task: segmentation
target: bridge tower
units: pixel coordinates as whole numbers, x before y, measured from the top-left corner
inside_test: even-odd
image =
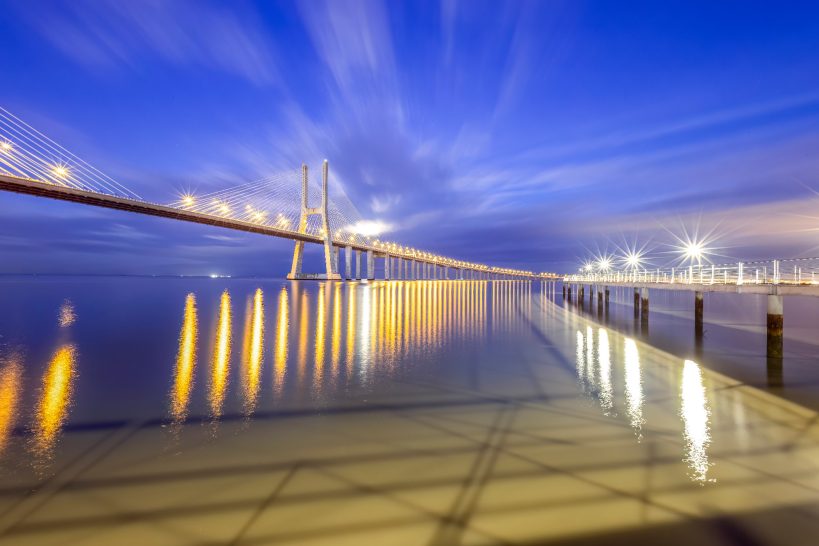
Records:
[[[309,216],[316,215],[321,216],[326,273],[306,274],[302,272],[304,241],[295,241],[294,253],[290,272],[286,278],[293,280],[314,280],[318,279],[341,280],[338,270],[338,263],[335,257],[332,241],[332,235],[329,222],[328,176],[329,172],[328,160],[324,160],[322,168],[322,184],[321,203],[319,207],[308,207],[308,165],[302,164],[302,171],[301,211],[298,232],[306,235]]]

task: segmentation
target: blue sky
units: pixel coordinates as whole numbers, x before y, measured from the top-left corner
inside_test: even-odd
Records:
[[[395,229],[386,238],[460,258],[527,269],[570,271],[588,254],[636,240],[655,248],[661,262],[664,245],[683,229],[715,230],[722,261],[819,254],[819,55],[819,5],[808,2],[423,2],[335,1],[317,2],[2,1],[0,27],[0,104],[141,195],[158,202],[172,201],[180,189],[221,187],[328,158],[335,183],[345,191],[364,217],[390,222]],[[88,272],[282,275],[292,246],[285,241],[11,195],[0,195],[1,272]]]

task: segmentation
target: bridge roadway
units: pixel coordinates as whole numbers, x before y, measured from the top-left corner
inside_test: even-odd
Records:
[[[219,227],[309,243],[324,244],[323,238],[318,235],[298,232],[245,221],[232,219],[138,200],[104,194],[52,184],[30,179],[15,177],[0,173],[0,191],[5,191],[42,197],[124,211]],[[448,260],[432,260],[417,256],[409,256],[383,248],[356,243],[333,240],[332,245],[337,248],[345,248],[363,252],[371,252],[378,257],[401,258],[408,259],[424,264],[468,270],[490,274],[501,271],[494,268],[477,269],[455,265]],[[503,270],[504,277],[533,278],[556,280],[556,277],[543,274],[531,275]]]

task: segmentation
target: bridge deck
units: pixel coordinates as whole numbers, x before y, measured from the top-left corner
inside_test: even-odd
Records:
[[[737,284],[733,283],[712,283],[714,284],[655,282],[602,281],[582,280],[564,280],[564,284],[583,285],[614,286],[668,290],[703,292],[723,292],[732,293],[799,296],[812,296],[819,297],[819,284],[798,284],[794,283],[782,284],[760,283]]]
[[[214,226],[309,243],[323,244],[323,239],[317,235],[300,233],[295,231],[281,229],[265,225],[222,217],[143,201],[71,188],[29,179],[11,176],[0,173],[0,191],[6,191],[118,210]],[[333,246],[342,248],[347,247],[360,251],[372,251],[376,256],[406,257],[399,253],[394,253],[382,248],[374,248],[361,244],[333,241]],[[442,265],[446,264],[418,257],[412,257],[416,262]],[[543,274],[531,276],[544,278]]]

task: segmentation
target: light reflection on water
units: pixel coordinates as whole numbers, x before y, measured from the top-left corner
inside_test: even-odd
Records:
[[[259,390],[260,389],[264,347],[264,312],[263,293],[261,289],[257,289],[248,305],[247,317],[245,327],[245,334],[242,376],[242,388],[244,400],[244,411],[247,416],[252,415],[256,408]]]
[[[217,328],[215,336],[215,343],[211,374],[209,397],[211,416],[215,420],[221,417],[228,383],[230,364],[232,330],[231,313],[231,300],[227,289],[221,295]]]
[[[709,409],[701,371],[698,364],[690,360],[685,360],[682,372],[682,377],[680,394],[681,398],[681,414],[684,425],[685,457],[691,471],[691,478],[699,482],[714,481],[707,478],[708,471],[710,466],[708,454],[708,448],[710,444]]]
[[[42,380],[42,391],[36,409],[32,448],[40,462],[46,462],[50,457],[72,402],[73,385],[75,377],[76,349],[72,344],[65,344],[58,348],[50,361],[46,372]]]
[[[18,418],[19,406],[22,393],[22,368],[19,355],[12,355],[7,361],[0,365],[0,456],[8,444]]]
[[[684,459],[689,468],[689,476],[694,482],[704,483],[716,481],[707,477],[710,466],[708,451],[711,441],[709,420],[710,414],[705,387],[699,365],[686,359],[682,365],[680,386],[682,433],[684,445]],[[575,367],[581,390],[595,400],[604,415],[615,417],[616,413],[615,381],[608,332],[602,328],[598,328],[596,359],[595,355],[594,330],[587,326],[585,335],[581,330],[576,330]],[[623,403],[629,423],[636,433],[639,442],[643,439],[643,426],[645,422],[643,415],[644,398],[639,350],[634,339],[625,338],[622,364],[623,388]]]
[[[377,282],[367,283],[285,284],[268,293],[256,286],[247,291],[233,291],[237,298],[247,298],[243,322],[234,325],[231,292],[188,293],[174,305],[181,305],[182,326],[175,342],[176,360],[166,360],[165,381],[171,380],[170,396],[164,386],[163,415],[169,415],[178,440],[186,422],[227,419],[234,415],[250,417],[287,403],[302,409],[306,403],[316,408],[342,400],[348,394],[375,390],[385,379],[407,373],[429,361],[439,367],[426,373],[447,375],[449,362],[435,360],[436,351],[476,347],[492,338],[528,332],[524,317],[531,312],[531,288],[524,283],[454,282]],[[583,325],[575,330],[575,372],[582,392],[597,403],[604,416],[628,422],[641,442],[644,435],[644,375],[637,343],[600,327]],[[48,460],[71,408],[77,375],[77,344],[63,339],[47,364],[30,429],[32,450],[43,460]],[[710,414],[702,374],[697,364],[686,360],[678,377],[670,377],[668,386],[681,395],[681,435],[685,444],[684,458],[692,480],[702,483],[709,481]],[[7,447],[21,416],[22,364],[7,358],[0,368],[0,454]],[[201,387],[195,386],[198,353],[212,354]],[[216,325],[200,340],[200,320]],[[242,351],[231,351],[234,334],[242,340]],[[234,388],[231,384],[231,373],[239,374]],[[74,323],[76,316],[72,303],[70,324]]]
[[[195,294],[191,293],[186,296],[183,317],[183,323],[179,339],[179,346],[171,398],[171,414],[175,422],[183,422],[187,415],[188,406],[196,363],[198,332],[198,323]]]
[[[624,374],[625,394],[627,410],[627,414],[631,425],[634,429],[638,436],[638,440],[642,438],[642,427],[644,422],[642,410],[643,402],[643,392],[639,353],[636,343],[633,339],[627,338],[624,341],[624,361],[625,367]]]

